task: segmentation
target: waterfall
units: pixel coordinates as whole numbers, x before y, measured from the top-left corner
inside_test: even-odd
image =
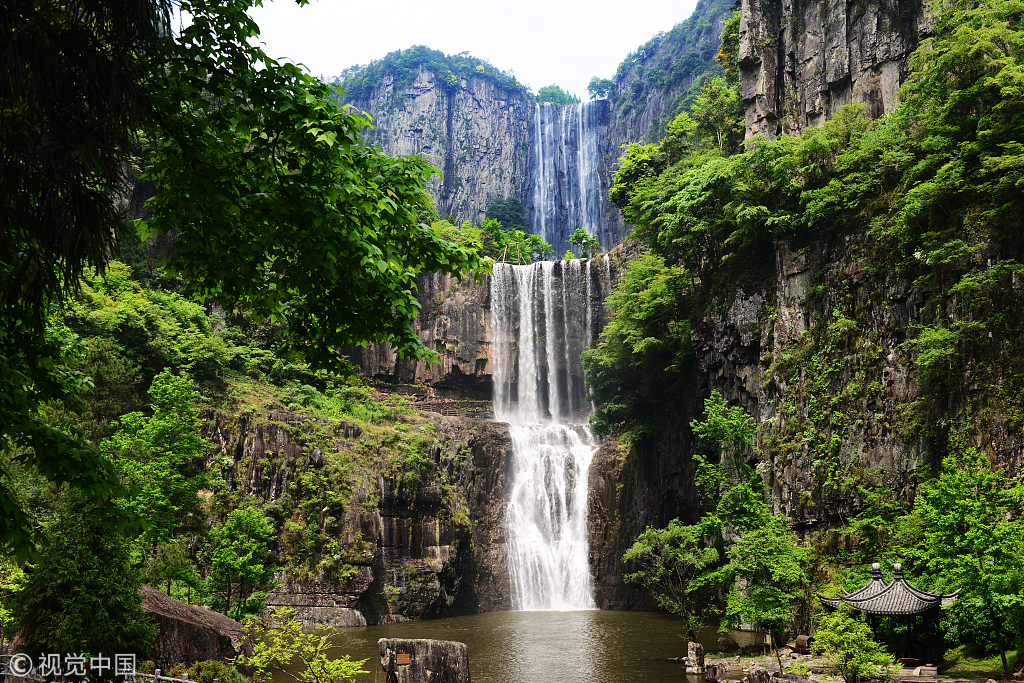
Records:
[[[496,419],[509,422],[513,445],[510,504],[506,516],[509,568],[515,610],[594,609],[593,582],[588,561],[587,494],[587,472],[598,443],[586,422],[592,408],[585,391],[580,354],[595,338],[596,330],[591,297],[604,288],[591,279],[603,275],[587,261],[573,260],[518,266],[497,263],[494,267],[491,293],[492,333],[494,341],[494,409]]]
[[[578,228],[584,228],[591,236],[596,236],[604,249],[611,248],[604,202],[605,190],[602,185],[599,172],[601,119],[607,108],[607,101],[599,100],[580,104],[562,106],[549,103],[535,104],[532,167],[532,230],[554,246],[556,259],[569,248],[567,238]]]

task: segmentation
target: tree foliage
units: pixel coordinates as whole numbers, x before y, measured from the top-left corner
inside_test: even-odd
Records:
[[[594,399],[602,405],[590,420],[598,434],[608,434],[615,430],[637,439],[658,430],[657,418],[666,402],[675,401],[691,380],[693,369],[685,294],[692,285],[690,274],[683,268],[669,265],[660,257],[648,252],[628,264],[619,287],[606,299],[606,305],[613,315],[604,330],[598,346],[583,353],[582,360]],[[659,378],[656,383],[647,380],[655,375]]]
[[[708,621],[717,611],[712,596],[705,586],[701,586],[697,581],[720,560],[719,548],[709,543],[702,525],[684,525],[675,518],[666,527],[659,529],[648,527],[636,540],[623,556],[623,562],[632,563],[637,570],[624,576],[627,582],[638,583],[652,592],[661,608],[682,619],[684,632],[690,640],[695,640]]]
[[[593,258],[601,252],[601,247],[599,241],[591,235],[583,228],[577,228],[575,232],[567,239],[568,243],[578,248],[581,253],[581,257]]]
[[[581,101],[579,97],[571,94],[554,84],[539,88],[535,99],[539,103],[548,102],[561,105],[579,104]]]
[[[188,515],[196,515],[199,505],[197,491],[207,485],[207,477],[200,473],[206,443],[199,431],[198,412],[194,405],[198,397],[190,380],[165,370],[155,378],[148,391],[154,413],[149,416],[137,411],[120,417],[121,429],[104,443],[104,448],[114,454],[114,461],[131,494],[120,503],[145,522],[146,528],[142,535],[143,542],[150,546],[167,542]]]
[[[480,274],[481,260],[418,219],[426,180],[436,171],[420,159],[392,159],[358,141],[369,119],[337,106],[338,92],[293,64],[274,61],[260,47],[248,0],[189,0],[176,6],[192,22],[174,34],[163,1],[66,3],[20,0],[4,5],[3,62],[3,196],[6,203],[0,231],[0,383],[4,454],[58,482],[75,485],[94,501],[111,503],[118,491],[114,469],[75,432],[52,427],[40,418],[44,404],[60,401],[71,410],[88,383],[66,361],[78,342],[63,330],[46,326],[46,315],[63,304],[91,265],[102,271],[124,233],[128,176],[137,173],[139,147],[148,147],[141,177],[161,189],[151,203],[152,215],[140,225],[143,236],[164,234],[176,240],[167,271],[189,296],[216,300],[229,311],[284,325],[279,351],[296,351],[317,368],[345,369],[341,348],[368,341],[389,341],[401,355],[432,358],[413,330],[416,273],[425,268],[459,274]],[[31,525],[4,480],[0,480],[1,543],[24,553],[33,545]]]
[[[846,683],[858,683],[864,678],[874,678],[883,673],[895,663],[895,658],[874,640],[872,631],[866,621],[866,615],[862,613],[855,614],[852,607],[844,602],[836,610],[823,614],[812,645],[814,651],[823,655],[836,670]]]
[[[145,234],[180,232],[168,271],[184,279],[187,293],[286,324],[285,348],[296,349],[312,366],[336,369],[345,366],[339,350],[349,345],[388,340],[400,354],[418,358],[433,357],[416,336],[412,321],[419,308],[415,293],[415,275],[424,268],[462,275],[480,266],[476,255],[442,238],[435,228],[418,222],[415,207],[423,200],[424,182],[436,170],[417,157],[394,159],[357,142],[369,120],[334,104],[333,89],[292,64],[277,62],[249,42],[259,30],[245,12],[249,0],[198,0],[181,4],[194,18],[178,40],[167,43],[166,67],[159,76],[161,89],[181,103],[179,114],[162,125],[163,138],[144,177],[163,189],[152,201],[154,216],[142,224]]]
[[[273,578],[275,569],[269,549],[274,538],[274,529],[269,520],[257,509],[249,507],[233,510],[229,513],[225,524],[210,530],[211,554],[211,570],[209,584],[212,594],[211,604],[231,617],[240,620],[249,615],[259,614],[263,611],[266,596],[276,585]]]
[[[363,668],[367,660],[353,661],[348,654],[337,657],[328,657],[328,653],[333,647],[329,642],[336,630],[328,627],[320,627],[310,633],[305,630],[296,618],[296,611],[292,608],[277,608],[274,613],[275,627],[266,631],[263,637],[254,641],[252,656],[240,655],[236,662],[253,668],[260,679],[271,680],[275,673],[282,673],[301,683],[342,683],[346,681],[354,681],[357,675],[370,673]],[[302,667],[296,674],[291,671],[296,659]]]
[[[951,434],[951,454],[944,460],[941,474],[937,478],[924,482],[915,505],[915,515],[919,517],[925,530],[925,549],[928,572],[933,578],[935,590],[950,592],[959,589],[961,593],[950,610],[952,619],[965,624],[983,624],[997,644],[1006,678],[1012,674],[1006,653],[1013,644],[1021,646],[1024,626],[1024,561],[1019,550],[1024,546],[1024,484],[1019,477],[1010,480],[1001,470],[992,467],[986,456],[967,443],[964,432]]]
[[[603,79],[597,76],[593,76],[589,82],[587,87],[589,95],[591,99],[605,99],[615,92],[615,82],[610,79]]]
[[[485,218],[489,220],[497,220],[505,230],[520,230],[527,232],[529,228],[527,221],[527,208],[519,199],[511,196],[505,198],[497,197],[489,203],[486,213]]]
[[[66,491],[55,518],[45,531],[46,540],[37,563],[26,568],[27,577],[21,590],[15,594],[13,610],[26,651],[34,656],[40,653],[105,653],[132,652],[144,657],[148,655],[156,637],[156,627],[141,610],[140,575],[133,562],[128,541],[101,520],[103,511],[70,491]]]

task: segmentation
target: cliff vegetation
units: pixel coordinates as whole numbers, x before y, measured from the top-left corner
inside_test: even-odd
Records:
[[[1018,579],[1023,567],[1009,549],[1021,541],[1021,414],[1024,407],[1020,283],[1024,261],[1020,216],[1024,203],[1022,60],[1024,6],[1014,0],[988,4],[952,3],[933,6],[933,30],[910,59],[911,70],[892,111],[872,120],[865,104],[846,104],[829,120],[798,135],[742,138],[735,71],[725,81],[706,80],[691,113],[673,118],[661,143],[628,147],[610,196],[636,228],[632,238],[645,253],[629,265],[617,291],[607,301],[614,314],[599,347],[584,354],[589,382],[603,406],[593,420],[599,430],[621,435],[642,470],[645,451],[683,447],[690,479],[706,492],[689,514],[697,532],[647,530],[626,559],[665,557],[668,550],[718,543],[729,562],[691,582],[690,591],[714,584],[727,586],[722,615],[731,621],[741,614],[770,632],[784,630],[767,603],[755,604],[757,582],[789,575],[779,586],[860,587],[872,560],[902,561],[921,586],[941,591],[963,586],[964,596],[945,616],[946,641],[1001,653],[1006,677],[1024,613]],[[760,539],[761,547],[780,549],[775,569],[734,583],[748,559],[747,537],[769,532],[780,515],[803,534],[802,579],[785,569],[784,539]],[[756,427],[748,444],[728,448],[705,437],[724,395],[752,414]],[[722,513],[721,502],[761,484],[772,509],[752,528]],[[800,625],[813,598],[807,593],[774,605]],[[700,416],[686,431],[668,426],[680,413]],[[736,50],[728,33],[720,54],[729,65]],[[667,602],[689,615],[684,591]],[[634,577],[649,581],[661,570],[653,563]],[[673,561],[701,569],[692,552]]]

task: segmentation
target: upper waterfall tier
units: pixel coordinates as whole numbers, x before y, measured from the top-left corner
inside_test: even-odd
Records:
[[[535,104],[533,131],[533,152],[531,161],[532,207],[532,231],[541,236],[555,248],[555,257],[561,256],[569,248],[568,239],[579,227],[598,239],[604,249],[611,247],[604,187],[601,180],[600,168],[602,159],[601,135],[607,124],[607,102],[599,100],[581,104],[561,106],[549,103]]]
[[[610,290],[609,260],[605,259],[548,261],[526,266],[494,265],[491,299],[494,352],[494,405],[496,419],[519,424],[556,423],[585,423],[591,408],[586,389],[580,356],[584,349],[593,345],[599,332],[603,292]]]

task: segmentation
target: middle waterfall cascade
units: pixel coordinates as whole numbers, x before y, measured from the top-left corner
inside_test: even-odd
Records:
[[[601,310],[601,291],[608,291],[610,273],[606,256],[604,260],[541,262],[527,266],[495,264],[492,277],[491,304],[494,347],[494,418],[509,422],[513,443],[512,490],[506,525],[513,608],[523,610],[594,609],[593,582],[588,561],[587,496],[587,471],[598,444],[586,421],[593,408],[585,392],[580,353],[596,339],[600,327],[594,313]]]
[[[539,235],[555,248],[554,258],[559,258],[568,247],[567,239],[577,228],[584,228],[589,234],[598,238],[604,248],[609,248],[603,186],[599,174],[600,155],[599,142],[602,115],[607,111],[607,101],[596,100],[580,104],[561,106],[549,103],[536,103],[534,114],[534,139],[532,163],[532,232]]]

